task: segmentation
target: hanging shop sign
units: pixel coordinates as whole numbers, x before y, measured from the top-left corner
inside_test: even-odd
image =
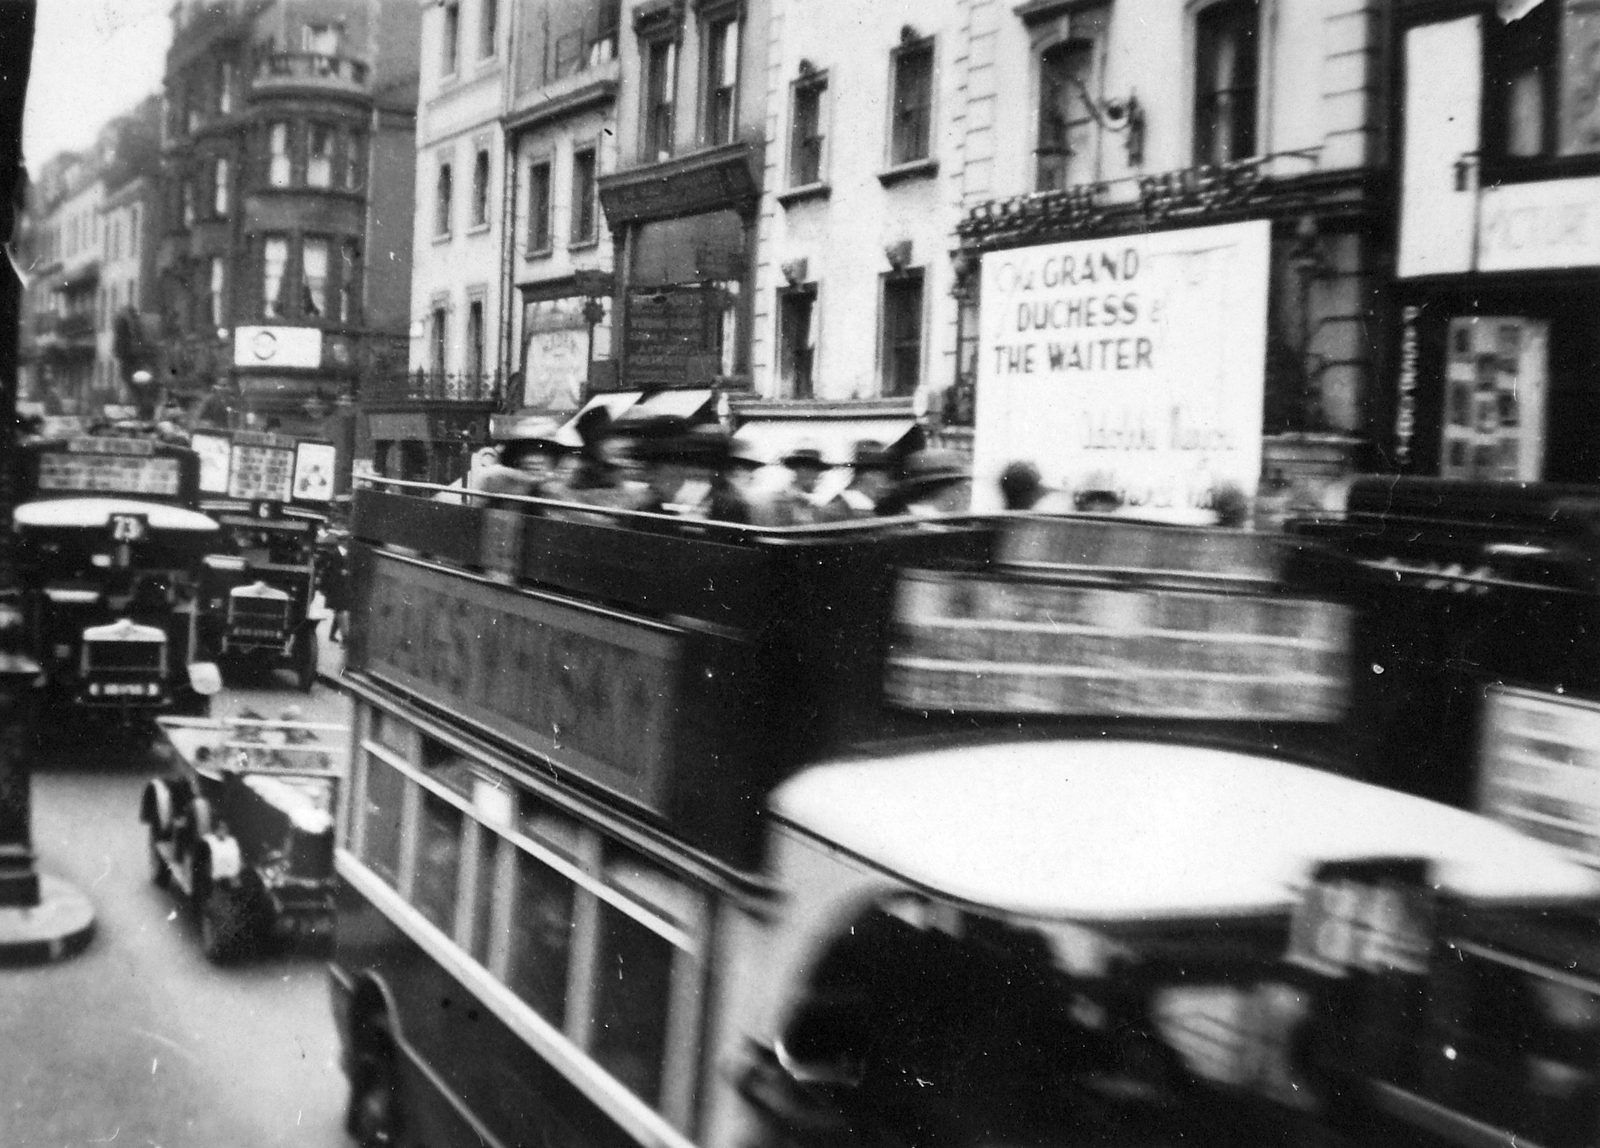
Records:
[[[315,369],[322,365],[322,330],[311,327],[285,327],[246,326],[236,328],[234,334],[234,366],[239,367],[261,367]]]
[[[980,509],[999,507],[999,473],[1013,461],[1031,461],[1050,485],[1069,492],[1110,491],[1132,510],[1188,512],[1207,509],[1225,485],[1253,495],[1260,471],[1270,224],[1253,222],[991,252],[982,257],[973,504]]]

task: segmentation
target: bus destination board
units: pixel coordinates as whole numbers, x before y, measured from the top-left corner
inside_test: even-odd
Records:
[[[176,458],[164,457],[85,453],[52,453],[40,454],[37,486],[40,491],[135,494],[174,497],[178,495],[180,483],[180,464]]]
[[[290,498],[294,459],[294,451],[275,447],[247,445],[235,439],[228,494],[232,498],[284,502]]]

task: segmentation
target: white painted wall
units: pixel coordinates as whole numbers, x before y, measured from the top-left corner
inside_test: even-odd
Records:
[[[501,245],[505,159],[504,135],[500,120],[505,104],[505,66],[509,4],[501,3],[499,44],[493,57],[480,58],[478,32],[479,0],[462,0],[456,71],[446,75],[442,69],[445,7],[432,4],[422,14],[420,45],[420,93],[417,122],[417,152],[411,301],[412,333],[409,361],[412,369],[431,367],[428,326],[435,299],[446,301],[448,320],[446,372],[465,371],[468,301],[481,295],[485,308],[485,371],[500,367]],[[476,152],[481,145],[489,150],[489,186],[487,223],[472,225],[473,172]],[[438,166],[447,156],[452,164],[452,227],[447,237],[435,231]]]
[[[802,258],[808,262],[808,278],[818,286],[814,396],[821,399],[875,398],[880,394],[879,297],[881,276],[890,270],[884,248],[906,240],[912,244],[911,265],[924,268],[925,333],[922,372],[923,384],[947,385],[952,373],[954,306],[949,255],[959,211],[956,115],[963,43],[956,0],[887,0],[868,6],[853,0],[774,0],[768,84],[768,144],[760,226],[752,364],[756,387],[764,396],[777,396],[777,290],[785,285],[781,265]],[[887,167],[891,72],[890,56],[907,24],[922,36],[936,35],[932,153],[939,166],[935,174],[885,186],[877,178]],[[802,59],[827,72],[825,175],[831,194],[783,206],[776,196],[789,186],[788,161],[792,85]]]

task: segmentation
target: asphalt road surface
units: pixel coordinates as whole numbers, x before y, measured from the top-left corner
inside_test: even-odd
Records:
[[[347,1084],[340,1070],[324,965],[312,956],[280,953],[234,967],[214,968],[199,953],[196,926],[176,899],[150,884],[145,828],[136,815],[147,766],[126,749],[88,745],[35,774],[33,828],[40,870],[68,879],[92,899],[98,920],[96,936],[84,954],[52,966],[0,970],[0,1145],[4,1148],[86,1148],[107,1144],[151,1148],[349,1148],[342,1121]],[[310,697],[290,690],[229,691],[213,702],[217,712],[249,706],[270,717],[299,704],[305,720],[349,721],[344,700],[319,685]]]

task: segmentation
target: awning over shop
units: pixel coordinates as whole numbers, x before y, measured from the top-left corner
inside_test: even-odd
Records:
[[[715,392],[708,389],[671,389],[658,391],[640,400],[626,410],[627,421],[662,416],[668,416],[694,420],[715,403]]]
[[[579,420],[590,410],[596,407],[604,407],[614,420],[638,402],[644,394],[639,391],[628,391],[597,394],[590,398],[579,411],[561,427],[558,436],[563,442],[569,441],[576,446],[581,441],[578,437],[576,427]]]
[[[752,456],[767,462],[778,462],[793,449],[807,447],[817,449],[830,465],[849,465],[856,443],[870,441],[892,450],[918,430],[916,420],[901,417],[857,418],[804,418],[766,419],[757,417],[745,421],[736,430],[737,437],[745,441]]]

